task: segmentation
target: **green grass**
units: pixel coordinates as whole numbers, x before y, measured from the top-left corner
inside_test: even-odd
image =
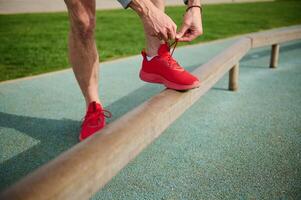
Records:
[[[67,13],[45,13],[41,14],[30,14],[0,15],[0,81],[22,77],[63,69],[69,67],[67,55],[68,18]],[[288,0],[282,1],[259,3],[234,4],[209,5],[204,7],[203,21],[204,35],[191,43],[196,43],[223,38],[240,34],[278,27],[292,25],[301,23],[301,5],[300,1],[293,1]],[[140,52],[144,45],[144,39],[143,32],[140,21],[134,12],[129,9],[127,10],[110,10],[97,12],[97,18],[96,39],[101,61],[137,54]],[[184,6],[167,8],[167,12],[179,26],[181,22],[184,8]]]

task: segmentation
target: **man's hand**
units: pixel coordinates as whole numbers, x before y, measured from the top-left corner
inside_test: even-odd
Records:
[[[190,8],[185,14],[183,20],[182,26],[177,34],[176,38],[181,42],[188,42],[193,40],[199,36],[203,34],[202,21],[201,17],[201,13],[200,8],[196,7],[192,7],[194,8]]]
[[[131,4],[130,2],[130,7],[137,12],[141,19],[145,28],[146,32],[146,34],[159,38],[160,40],[164,39],[166,41],[171,40],[176,38],[176,31],[177,27],[175,23],[173,22],[169,16],[168,16],[163,12],[152,4],[151,1],[146,0],[132,0]]]
[[[163,12],[154,6],[154,8],[146,15],[142,16],[142,21],[144,25],[146,33],[156,37],[160,39],[161,40],[162,39],[166,41],[175,39],[176,35],[177,28],[176,24],[172,21],[172,19]]]

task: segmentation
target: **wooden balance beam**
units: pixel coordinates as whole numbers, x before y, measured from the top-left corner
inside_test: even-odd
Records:
[[[207,63],[199,67],[193,72],[202,82],[200,87],[186,92],[182,92],[166,89],[151,98],[142,104],[108,125],[99,133],[94,135],[65,152],[27,176],[17,183],[0,194],[0,199],[14,200],[19,199],[26,200],[55,199],[77,199],[81,200],[89,198],[98,191],[108,182],[146,147],[158,137],[174,121],[212,87],[226,73],[230,70],[229,90],[236,90],[238,87],[238,76],[239,60],[248,52],[250,48],[270,45],[301,38],[301,26],[297,26],[290,28],[270,31],[261,33],[252,34],[238,40],[232,45],[216,56]]]

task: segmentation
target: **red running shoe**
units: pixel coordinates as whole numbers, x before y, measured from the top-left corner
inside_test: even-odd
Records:
[[[158,55],[153,58],[149,61],[147,60],[145,51],[142,51],[143,60],[142,65],[139,76],[141,80],[152,83],[157,83],[164,84],[168,88],[178,90],[186,90],[194,88],[199,87],[200,83],[197,77],[194,76],[187,71],[176,62],[172,57],[175,48],[177,43],[177,40],[171,54],[170,53],[170,48],[173,44],[169,46],[167,43],[161,45],[158,51]]]
[[[108,111],[103,109],[102,106],[94,101],[89,104],[84,120],[81,126],[82,129],[80,134],[79,139],[81,141],[92,135],[96,132],[100,130],[105,126],[106,122],[105,117],[109,118],[111,117],[111,113]]]

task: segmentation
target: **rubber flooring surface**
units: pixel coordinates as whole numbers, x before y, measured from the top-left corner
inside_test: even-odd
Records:
[[[228,75],[224,76],[209,92],[198,101],[167,129],[162,136],[146,149],[91,199],[301,199],[301,192],[301,75],[301,41],[281,44],[279,65],[277,69],[268,69],[270,48],[253,49],[240,63],[239,91],[235,92],[227,91]],[[0,84],[0,191],[77,143],[80,122],[84,112],[84,102],[71,70],[39,77]],[[129,58],[101,64],[100,94],[104,106],[114,114],[109,123],[127,112],[162,90],[163,86],[143,83],[138,77],[141,55]],[[185,68],[191,71],[207,61],[232,43],[232,40],[178,48],[174,55]]]

